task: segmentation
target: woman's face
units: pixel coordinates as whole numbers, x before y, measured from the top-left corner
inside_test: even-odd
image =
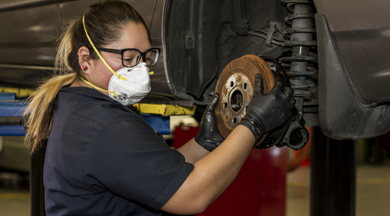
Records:
[[[146,29],[143,24],[131,22],[124,27],[121,32],[121,37],[116,41],[102,48],[116,49],[120,50],[128,48],[134,48],[144,52],[151,48],[148,33]],[[90,64],[90,68],[86,71],[90,73],[86,74],[87,78],[90,82],[99,87],[104,89],[108,89],[108,84],[113,74],[107,67],[100,58],[95,60],[91,59]],[[124,67],[122,64],[121,54],[112,53],[101,51],[100,52],[101,55],[111,68],[116,71]],[[142,58],[140,62],[142,62]]]

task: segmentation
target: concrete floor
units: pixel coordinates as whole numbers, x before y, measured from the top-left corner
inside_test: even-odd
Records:
[[[30,216],[30,197],[29,188],[28,175],[22,175],[11,173],[0,173],[0,216]]]
[[[390,215],[389,195],[390,193],[390,166],[359,166],[357,172],[358,179],[357,184],[356,216],[385,216]],[[0,216],[30,216],[30,196],[28,186],[24,178],[13,174],[4,173],[0,173]],[[309,187],[310,169],[302,167],[288,174],[287,201],[287,211],[286,216],[309,216]]]
[[[389,200],[390,196],[390,166],[359,166],[357,170],[357,180],[356,203],[356,216],[386,216],[390,215],[390,204]],[[287,201],[287,212],[286,216],[309,216],[310,199],[309,201],[310,187],[309,181],[310,179],[310,168],[300,168],[288,174]]]

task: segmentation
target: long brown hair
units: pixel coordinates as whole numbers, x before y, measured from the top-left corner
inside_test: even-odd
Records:
[[[81,17],[71,21],[64,30],[58,40],[58,47],[55,62],[55,67],[54,76],[38,88],[29,98],[29,104],[24,114],[27,119],[26,123],[27,133],[25,139],[30,148],[30,152],[33,153],[40,148],[43,139],[48,138],[51,128],[57,95],[60,89],[73,83],[77,76],[83,76],[78,57],[78,51],[80,47],[85,46],[90,50],[90,59],[98,59],[98,56],[91,46],[86,36],[81,15]],[[85,18],[85,25],[89,35],[96,47],[101,47],[111,43],[119,39],[122,28],[130,22],[141,23],[147,28],[142,18],[134,8],[125,2],[117,0],[102,0],[91,5],[83,15]]]

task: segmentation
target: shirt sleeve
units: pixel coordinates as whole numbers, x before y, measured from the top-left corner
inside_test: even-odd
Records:
[[[84,173],[86,179],[92,187],[98,187],[101,185],[117,195],[125,198],[134,202],[140,203],[152,209],[160,209],[173,195],[182,184],[193,169],[193,165],[185,162],[184,156],[176,150],[170,148],[161,137],[157,135],[147,122],[137,116],[122,116],[111,120],[106,124],[102,125],[96,133],[89,144],[83,161]]]

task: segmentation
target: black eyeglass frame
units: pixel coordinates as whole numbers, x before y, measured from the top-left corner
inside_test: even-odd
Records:
[[[122,65],[125,67],[134,67],[139,64],[140,60],[142,58],[145,63],[145,57],[146,53],[152,50],[157,50],[158,52],[158,54],[156,62],[152,65],[148,65],[149,67],[153,67],[158,61],[160,55],[161,49],[159,48],[153,48],[146,50],[148,51],[142,52],[140,50],[132,48],[122,49],[122,50],[97,47],[95,48],[98,50],[100,50],[106,52],[118,54],[121,54]],[[135,65],[133,66],[128,66],[124,64],[123,53],[129,50],[137,51],[141,54],[141,58],[139,58]]]

